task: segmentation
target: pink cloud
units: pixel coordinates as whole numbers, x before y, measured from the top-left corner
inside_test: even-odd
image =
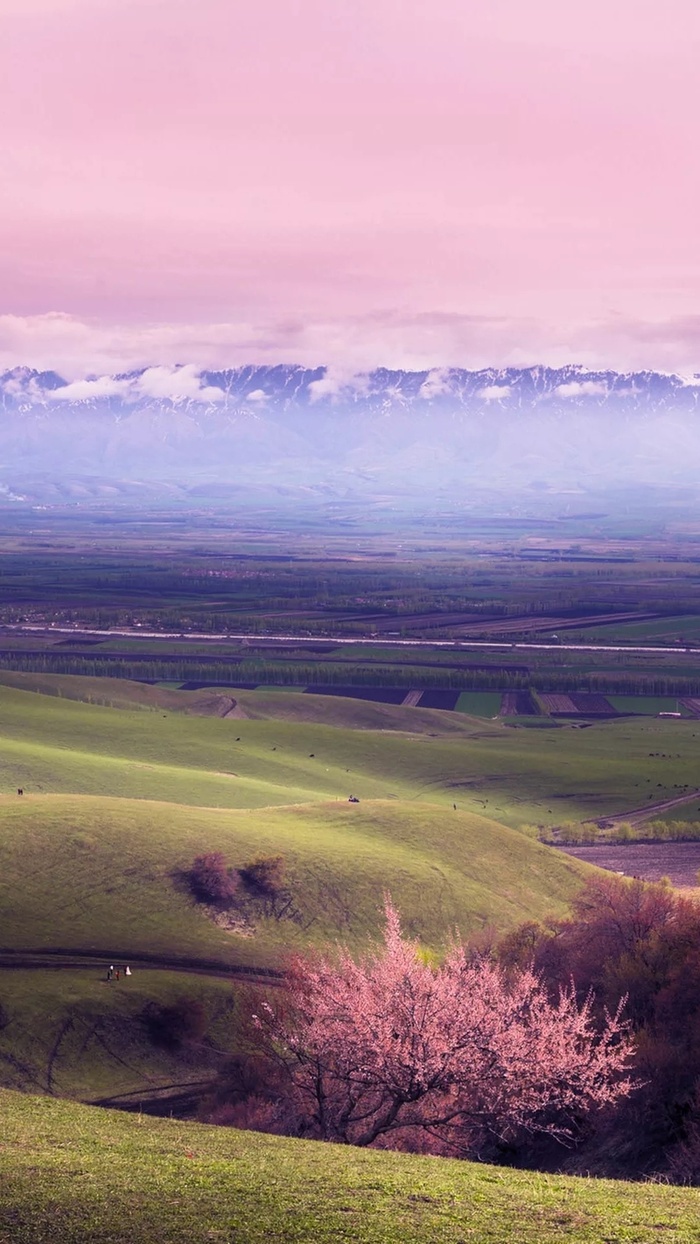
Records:
[[[576,361],[588,367],[626,371],[649,367],[691,376],[700,369],[700,321],[690,317],[653,322],[618,317],[565,324],[544,319],[483,317],[424,312],[417,315],[390,311],[343,318],[309,318],[308,322],[269,318],[228,320],[105,324],[56,313],[34,316],[0,316],[0,371],[22,363],[40,370],[53,369],[70,381],[82,381],[87,374],[101,378],[139,368],[153,368],[151,385],[164,396],[193,396],[201,369],[256,364],[293,363],[311,367],[325,366],[329,369],[315,388],[316,396],[333,396],[347,387],[363,388],[368,372],[378,366],[429,372],[422,396],[436,396],[450,387],[446,375],[450,367],[530,366],[541,362],[557,366]],[[498,400],[507,396],[501,384],[483,387],[482,400]],[[573,390],[560,396],[578,396],[581,384],[598,386],[599,382],[572,381]],[[207,400],[219,400],[215,390]],[[185,357],[190,367],[179,366]]]
[[[696,256],[697,176],[693,159],[699,91],[694,48],[700,29],[700,8],[686,0],[589,0],[584,10],[553,0],[498,0],[475,6],[460,0],[303,0],[2,0],[4,71],[0,83],[3,248],[0,257],[0,313],[34,322],[59,308],[66,358],[76,357],[81,337],[87,349],[137,354],[137,329],[145,329],[149,361],[197,360],[206,352],[205,332],[213,326],[212,356],[223,336],[254,351],[294,340],[318,361],[365,367],[367,326],[377,316],[377,346],[429,368],[469,362],[491,343],[494,357],[552,358],[562,349],[602,358],[608,347],[591,326],[683,322],[700,306],[700,271]],[[675,344],[624,330],[612,336],[633,357],[674,356]],[[169,352],[188,326],[192,331],[179,356]]]

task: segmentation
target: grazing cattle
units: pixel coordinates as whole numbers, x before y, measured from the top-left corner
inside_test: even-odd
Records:
[[[18,788],[17,791],[18,796],[23,796],[24,790],[23,792],[23,788]]]

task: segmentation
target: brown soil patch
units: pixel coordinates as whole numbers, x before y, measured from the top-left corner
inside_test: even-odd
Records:
[[[607,870],[648,881],[658,881],[667,876],[675,887],[696,887],[698,870],[700,870],[700,842],[671,842],[666,843],[597,844],[585,846],[569,846],[557,848],[574,857]]]
[[[571,697],[567,694],[555,693],[539,693],[538,697],[544,708],[548,713],[577,714],[579,711]]]
[[[223,910],[207,905],[202,905],[201,909],[212,921],[216,926],[233,935],[250,938],[255,936],[256,932],[255,926],[241,911],[231,910]]]

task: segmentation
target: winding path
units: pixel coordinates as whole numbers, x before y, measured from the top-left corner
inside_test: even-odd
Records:
[[[88,951],[72,948],[52,948],[20,949],[0,947],[0,969],[33,970],[75,970],[98,971],[105,974],[110,964],[125,964],[146,970],[156,970],[265,984],[274,986],[281,984],[283,973],[279,970],[262,966],[235,964],[227,964],[223,961],[176,958],[121,950],[103,951]]]
[[[584,824],[595,824],[599,825],[603,822],[609,824],[621,822],[640,823],[656,813],[665,811],[677,806],[686,804],[700,798],[700,789],[696,789],[681,796],[655,803],[640,806],[629,810],[588,819]]]

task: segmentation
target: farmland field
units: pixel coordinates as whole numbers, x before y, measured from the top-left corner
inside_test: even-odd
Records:
[[[565,853],[583,862],[632,877],[636,876],[656,883],[666,876],[674,886],[696,888],[698,884],[698,873],[700,869],[700,842],[630,843],[621,844],[601,844],[561,847]]]
[[[578,713],[579,711],[571,696],[564,694],[556,694],[540,693],[539,700],[546,712],[552,714],[562,714],[569,715]]]
[[[611,695],[607,698],[617,712],[638,714],[653,715],[663,712],[681,712],[685,717],[690,715],[677,698],[658,696],[654,697],[646,696],[629,696]]]
[[[500,713],[502,696],[498,693],[465,691],[460,694],[455,705],[456,711],[480,717],[491,718],[497,717]]]

